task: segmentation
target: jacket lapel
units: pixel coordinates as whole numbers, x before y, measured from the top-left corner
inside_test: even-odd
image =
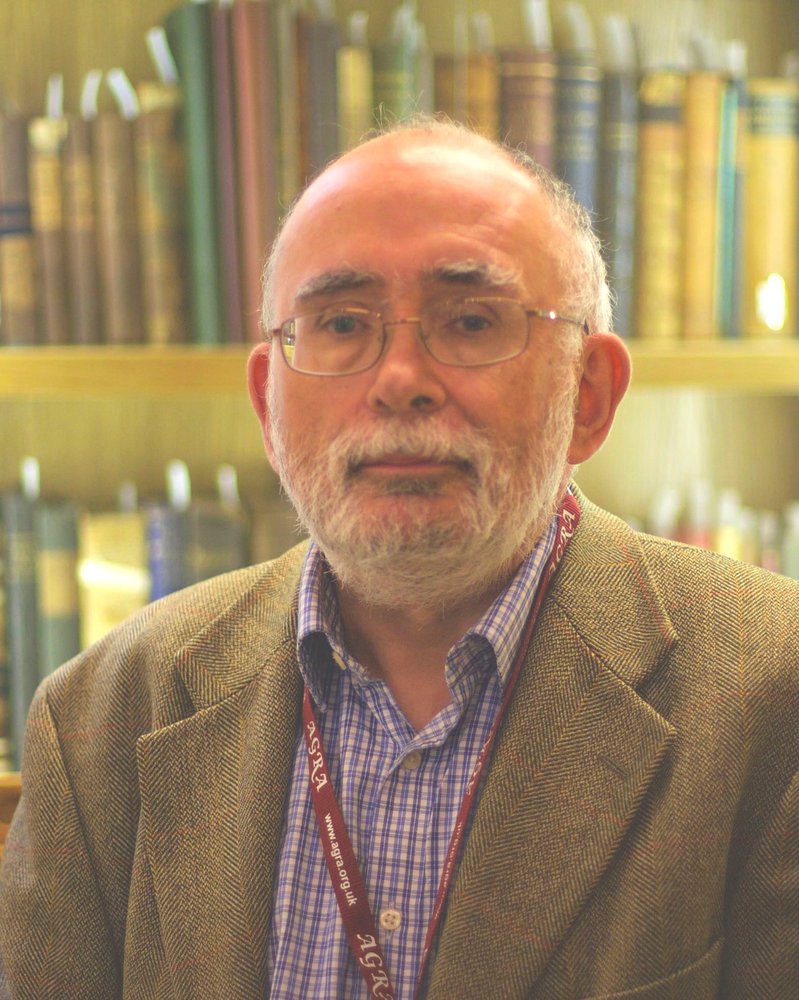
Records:
[[[174,667],[197,711],[183,720],[140,738],[138,750],[143,832],[165,955],[178,996],[199,996],[229,1000],[264,997],[266,940],[285,799],[293,762],[301,686],[294,653],[296,609],[286,601],[264,605],[250,594],[246,613],[240,605],[214,623],[181,652]],[[296,575],[284,597],[296,590]]]
[[[613,858],[674,736],[674,728],[635,692],[677,639],[661,601],[650,582],[635,536],[582,500],[583,520],[545,603],[509,713],[498,743],[450,899],[429,993],[429,1000],[460,996],[501,996],[506,1000],[528,997],[553,953]]]

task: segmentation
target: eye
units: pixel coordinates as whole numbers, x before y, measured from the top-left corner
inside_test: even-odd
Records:
[[[497,325],[497,318],[494,312],[488,304],[477,301],[465,301],[461,302],[448,303],[435,318],[435,323],[441,330],[453,335],[470,337],[492,331]]]
[[[316,329],[320,332],[341,337],[346,337],[368,333],[373,329],[375,321],[373,315],[365,310],[338,309],[325,311],[317,315]]]

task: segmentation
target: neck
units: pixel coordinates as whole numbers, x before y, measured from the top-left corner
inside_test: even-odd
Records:
[[[449,704],[451,699],[445,676],[446,657],[450,649],[481,616],[504,587],[504,582],[490,590],[459,603],[457,607],[386,608],[369,605],[344,588],[337,586],[339,605],[347,648],[369,673],[385,682],[402,712],[415,729],[419,730]]]

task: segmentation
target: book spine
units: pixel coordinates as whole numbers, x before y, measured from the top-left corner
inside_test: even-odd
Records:
[[[187,155],[187,215],[189,238],[189,261],[192,338],[200,344],[216,344],[222,341],[222,298],[215,173],[215,140],[213,132],[213,105],[211,67],[211,4],[188,2],[169,12],[165,20],[168,38],[177,64],[183,92],[184,127]]]
[[[37,288],[35,252],[30,210],[28,171],[28,122],[23,118],[0,116],[0,301],[3,305],[0,320],[0,341],[7,345],[29,345],[37,342]]]
[[[220,3],[214,8],[212,24],[212,42],[214,125],[216,159],[215,163],[218,204],[218,219],[220,238],[220,263],[222,274],[223,339],[229,343],[242,343],[245,339],[241,277],[241,264],[238,236],[238,205],[235,122],[237,113],[233,81],[234,74],[232,56],[232,27],[233,7]]]
[[[188,339],[188,299],[185,251],[186,242],[184,188],[185,176],[179,95],[172,91],[163,95],[164,106],[154,106],[158,99],[150,95],[145,100],[154,104],[147,108],[142,100],[142,112],[134,123],[137,206],[140,242],[145,340],[153,344],[183,343]]]
[[[713,72],[693,72],[686,78],[684,112],[685,132],[685,164],[683,206],[683,284],[682,334],[685,339],[713,338],[720,335],[717,287],[718,257],[718,208],[722,107],[725,79],[721,74]]]
[[[187,514],[187,583],[195,583],[245,566],[248,562],[248,539],[246,522],[240,509],[208,501],[194,501]]]
[[[746,84],[742,78],[729,80],[725,88],[722,105],[722,126],[721,130],[718,209],[718,269],[717,276],[719,325],[723,337],[736,339],[741,337],[742,229],[744,180],[745,176]]]
[[[66,252],[61,154],[67,127],[65,118],[36,118],[31,120],[29,127],[29,167],[31,214],[40,279],[41,333],[43,342],[51,344],[64,344],[69,342],[69,311],[67,293]]]
[[[187,561],[188,543],[188,529],[186,512],[160,503],[149,508],[146,514],[147,559],[151,582],[150,601],[156,600],[185,587],[189,580]]]
[[[141,511],[115,512],[83,512],[79,524],[79,557],[78,570],[81,634],[81,641],[84,649],[98,640],[131,614],[146,604],[151,591],[151,586],[147,560],[145,519]]]
[[[415,61],[409,47],[400,43],[384,42],[373,46],[373,79],[375,107],[379,125],[381,121],[402,120],[414,112],[416,70]],[[438,70],[436,70],[436,104],[441,105],[438,95]]]
[[[500,51],[500,85],[501,131],[508,145],[524,149],[537,162],[551,170],[555,168],[556,116],[556,89],[557,67],[553,52],[522,49],[508,49]]]
[[[558,59],[557,106],[557,173],[573,188],[577,201],[591,212],[596,206],[598,153],[601,104],[601,74],[594,52],[560,52]]]
[[[238,153],[238,222],[242,268],[242,293],[245,337],[252,343],[260,339],[261,278],[264,261],[275,232],[278,181],[274,152],[276,143],[277,113],[272,75],[266,71],[273,61],[264,55],[270,51],[271,20],[268,6],[253,0],[246,0],[233,7],[232,34],[234,57],[234,84],[237,113],[235,134]]]
[[[80,651],[79,600],[77,578],[77,511],[70,502],[39,502],[34,512],[34,526],[36,558],[38,635],[37,644],[40,680],[44,678]]]
[[[614,292],[614,329],[621,337],[630,338],[633,332],[637,160],[638,154],[638,109],[637,78],[631,73],[607,73],[603,81],[602,122],[600,133],[600,151],[597,226],[603,244],[610,285]]]
[[[344,151],[353,147],[363,138],[372,126],[373,97],[372,57],[370,48],[360,45],[346,45],[339,48],[337,55],[337,84],[338,104],[337,113],[339,124],[339,151]]]
[[[799,224],[799,85],[789,80],[761,78],[750,78],[749,96],[744,223],[744,274],[743,335],[749,338],[784,338],[796,335],[797,235]]]
[[[12,716],[6,617],[7,613],[6,602],[6,535],[4,523],[0,522],[0,772],[7,772],[14,769],[11,714]]]
[[[665,70],[645,73],[639,88],[639,154],[637,196],[635,323],[636,336],[642,339],[673,341],[680,337],[682,296],[682,205],[684,170],[684,125],[683,114],[685,77],[682,73]]]
[[[63,149],[62,167],[63,171],[64,224],[66,243],[66,268],[70,294],[70,340],[77,344],[92,344],[100,342],[102,326],[97,239],[97,228],[92,146],[92,123],[79,118],[71,118],[68,122],[68,129]]]
[[[301,179],[299,69],[296,39],[296,13],[289,4],[279,3],[272,5],[272,27],[276,41],[275,50],[275,70],[277,78],[277,106],[278,114],[277,137],[277,157],[279,206],[289,206],[300,189]]]
[[[128,344],[144,342],[141,285],[140,256],[133,125],[112,111],[99,114],[93,125],[94,158],[97,199],[97,222],[100,274],[102,292],[104,339],[112,344]]]
[[[36,567],[36,553],[33,523],[33,504],[19,494],[9,493],[0,497],[0,508],[5,529],[6,550],[5,557],[7,641],[11,698],[11,729],[14,752],[15,770],[20,768],[25,722],[38,682]]]
[[[306,22],[308,57],[306,64],[308,104],[306,123],[308,131],[306,146],[308,150],[308,176],[315,176],[337,155],[339,147],[338,116],[337,53],[340,44],[340,36],[337,23],[327,19],[311,19]]]

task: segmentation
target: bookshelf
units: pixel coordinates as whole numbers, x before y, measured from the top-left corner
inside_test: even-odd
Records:
[[[112,502],[120,478],[134,476],[144,494],[161,490],[165,461],[180,456],[190,464],[197,491],[210,487],[216,465],[227,460],[238,466],[243,491],[260,490],[269,478],[257,425],[248,408],[244,384],[245,348],[131,348],[17,348],[0,351],[0,485],[14,481],[22,455],[40,456],[44,489],[72,495],[95,508]],[[723,467],[724,483],[740,487],[750,503],[779,507],[799,493],[799,453],[790,436],[799,416],[799,341],[780,345],[699,342],[672,346],[633,343],[634,385],[608,446],[580,474],[586,489],[610,508],[642,512],[647,496],[665,468],[696,452],[696,438],[711,432],[668,417],[690,399],[689,410],[713,430],[713,471]],[[105,0],[0,0],[0,96],[6,106],[27,114],[41,111],[47,77],[55,68],[64,71],[66,105],[75,107],[81,78],[90,68],[123,65],[134,81],[153,77],[143,40],[145,31],[176,6],[175,0],[144,0],[128,5]],[[687,30],[700,22],[720,36],[746,38],[752,74],[772,72],[780,53],[799,46],[799,24],[785,0],[675,0],[667,5],[642,4],[633,0],[585,0],[592,19],[610,11],[634,16],[644,41],[655,36],[666,55]],[[482,5],[443,0],[417,5],[434,51],[452,50],[454,12]],[[519,0],[502,0],[491,7],[498,45],[512,45],[523,35]],[[357,8],[368,11],[370,39],[382,37],[394,4],[388,0],[339,0],[336,11],[342,20]],[[660,466],[652,459],[653,441],[665,450]],[[562,0],[551,0],[555,15]]]

